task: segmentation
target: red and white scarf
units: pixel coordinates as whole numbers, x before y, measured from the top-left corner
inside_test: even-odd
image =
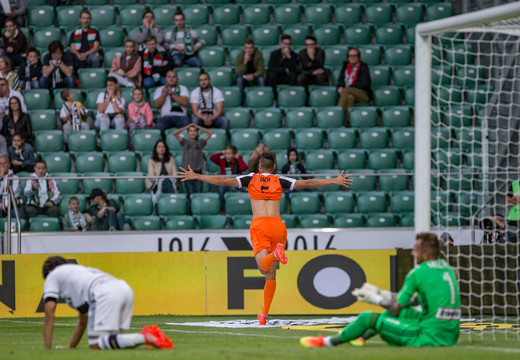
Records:
[[[148,76],[152,76],[152,66],[161,66],[164,59],[163,53],[161,51],[157,51],[153,57],[153,61],[151,58],[151,55],[148,49],[146,49],[143,54],[143,68],[144,74]]]
[[[73,43],[76,50],[77,51],[79,51],[81,47],[82,43],[82,35],[83,31],[81,28],[75,31],[74,32],[73,39]],[[96,31],[92,29],[88,29],[87,32],[87,37],[88,41],[89,49],[93,48],[97,33]]]
[[[356,81],[359,71],[361,65],[361,61],[359,61],[352,70],[351,63],[349,62],[347,66],[347,70],[345,73],[345,87],[349,87],[353,85]]]

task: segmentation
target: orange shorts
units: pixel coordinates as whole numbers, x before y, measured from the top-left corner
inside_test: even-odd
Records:
[[[254,255],[265,248],[270,252],[274,251],[275,248],[278,243],[286,244],[287,240],[287,231],[285,226],[280,217],[258,217],[253,219],[250,228],[250,235],[253,247]]]

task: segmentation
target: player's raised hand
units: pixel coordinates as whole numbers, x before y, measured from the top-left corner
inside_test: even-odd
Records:
[[[178,168],[181,170],[178,174],[181,179],[181,181],[191,180],[195,180],[197,175],[192,169],[190,165],[188,165],[188,170],[185,169],[181,167]]]
[[[348,188],[353,182],[353,180],[349,178],[353,175],[352,174],[348,174],[344,175],[344,171],[340,171],[342,172],[335,178],[336,182],[334,182],[338,185],[341,185],[346,187]]]

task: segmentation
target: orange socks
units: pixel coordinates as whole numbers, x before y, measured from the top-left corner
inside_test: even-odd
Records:
[[[263,271],[267,272],[271,268],[274,263],[276,259],[274,251],[271,253],[270,253],[262,258],[261,261],[261,267]]]
[[[267,315],[269,314],[269,311],[271,303],[273,299],[276,288],[276,280],[266,280],[264,288],[264,303],[262,311],[262,314]],[[263,262],[262,260],[262,264],[263,266]]]

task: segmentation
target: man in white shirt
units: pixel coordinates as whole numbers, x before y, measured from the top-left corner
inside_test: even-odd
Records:
[[[161,130],[164,135],[165,130],[175,127],[178,128],[182,128],[190,123],[187,113],[186,107],[189,101],[189,92],[186,87],[178,83],[178,77],[176,71],[170,70],[166,74],[165,80],[166,82],[164,86],[156,88],[153,99],[155,108],[160,109],[160,117],[156,123],[156,128]]]
[[[28,219],[42,214],[51,217],[59,217],[59,209],[58,205],[61,199],[61,194],[55,180],[49,179],[49,175],[46,171],[46,163],[42,160],[37,160],[34,167],[35,172],[31,176],[32,179],[27,181],[24,190],[24,194],[27,200],[26,213]]]
[[[199,76],[199,87],[192,91],[190,97],[191,108],[193,113],[192,122],[200,126],[207,127],[221,128],[227,130],[229,126],[229,121],[226,117],[222,116],[224,105],[224,98],[222,92],[218,89],[211,86],[211,80],[208,73],[201,73]]]
[[[174,349],[173,344],[157,326],[145,326],[140,333],[129,333],[121,334],[122,330],[129,329],[132,316],[134,297],[133,291],[126,282],[100,270],[93,268],[71,263],[61,256],[51,256],[43,264],[42,273],[45,280],[43,292],[44,308],[44,347],[51,350],[57,301],[63,299],[71,307],[78,310],[79,318],[72,338],[68,346],[57,346],[57,348],[75,348],[79,343],[88,323],[88,342],[91,349],[115,349],[132,348],[144,344],[163,349]]]
[[[175,28],[166,32],[165,37],[165,45],[172,54],[173,56],[173,63],[174,67],[181,67],[185,65],[192,67],[201,67],[201,62],[197,57],[197,53],[200,48],[205,45],[205,41],[199,36],[197,32],[185,26],[185,15],[181,12],[176,12],[173,17]]]

